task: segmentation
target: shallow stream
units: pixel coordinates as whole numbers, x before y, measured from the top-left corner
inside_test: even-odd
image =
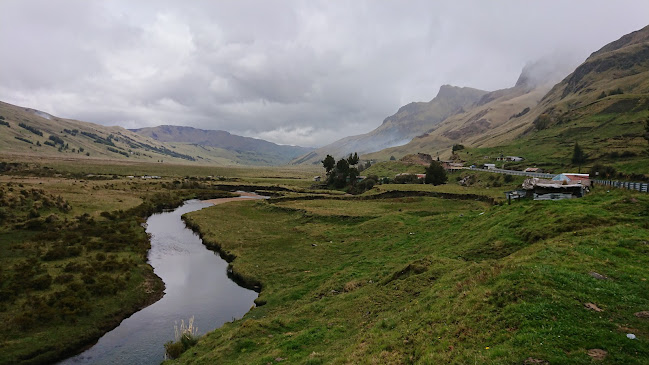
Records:
[[[242,317],[254,304],[257,293],[239,286],[227,277],[227,262],[204,246],[199,236],[185,226],[181,218],[182,214],[210,206],[213,204],[191,199],[180,207],[172,211],[151,215],[147,221],[147,233],[151,233],[151,248],[148,255],[149,262],[153,267],[155,272],[165,283],[165,294],[162,299],[127,318],[115,329],[107,333],[92,347],[80,354],[63,361],[61,364],[158,364],[164,360],[164,343],[174,340],[174,325],[184,319],[186,324],[190,316],[195,316],[194,324],[198,329],[199,334],[203,334],[219,327],[226,322]]]

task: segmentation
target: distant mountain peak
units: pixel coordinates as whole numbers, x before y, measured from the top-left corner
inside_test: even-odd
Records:
[[[466,87],[461,87],[445,84],[441,86],[437,95],[433,100],[438,99],[455,99],[459,97],[464,97],[468,96],[473,97],[476,93],[483,93],[481,94],[487,93],[487,91],[479,90],[474,88]]]
[[[523,68],[515,85],[515,87],[532,88],[547,84],[553,84],[558,82],[575,69],[578,64],[576,63],[568,57],[564,57],[557,55],[547,56],[532,62],[528,62]]]

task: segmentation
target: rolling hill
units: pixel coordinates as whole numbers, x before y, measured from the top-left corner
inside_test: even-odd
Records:
[[[232,135],[226,132],[193,130],[197,134],[222,136],[218,141],[170,142],[171,136],[162,141],[149,136],[136,133],[120,127],[110,127],[82,121],[60,118],[38,110],[0,102],[0,154],[7,156],[27,156],[59,158],[63,159],[132,161],[214,165],[260,165],[264,166],[285,164],[292,158],[308,150],[301,147],[275,145],[266,141]],[[170,130],[175,129],[188,131],[193,128],[179,127],[165,127]],[[157,135],[167,136],[161,132]]]
[[[163,126],[134,129],[129,130],[140,135],[154,139],[160,142],[175,142],[223,149],[235,154],[241,160],[248,160],[266,164],[284,164],[301,155],[310,152],[314,148],[310,148],[295,146],[279,145],[264,140],[234,135],[228,132],[219,130],[205,130],[182,126],[177,126],[163,125]]]

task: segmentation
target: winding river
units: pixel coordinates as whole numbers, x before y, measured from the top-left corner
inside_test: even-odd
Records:
[[[172,211],[151,215],[147,221],[147,233],[151,233],[151,248],[148,255],[148,259],[155,272],[165,283],[165,294],[163,298],[122,321],[120,325],[100,338],[96,344],[84,352],[61,362],[61,364],[158,364],[164,360],[164,343],[174,340],[174,324],[184,319],[186,324],[190,316],[195,316],[194,324],[198,329],[199,334],[203,334],[219,327],[226,322],[241,317],[253,306],[257,293],[239,286],[227,277],[227,262],[204,246],[199,236],[186,227],[180,217],[185,213],[195,211],[219,203],[240,199],[261,197],[250,194],[240,198],[217,199],[207,202],[192,200],[186,202],[180,207]]]

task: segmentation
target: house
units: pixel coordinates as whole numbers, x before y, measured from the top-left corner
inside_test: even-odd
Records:
[[[589,174],[573,173],[562,173],[551,179],[554,181],[564,181],[571,184],[580,184],[590,188],[590,181]]]
[[[495,169],[496,167],[496,165],[495,164],[487,163],[485,164],[483,164],[483,169]]]
[[[588,191],[588,185],[573,183],[563,180],[551,180],[535,178],[529,178],[524,181],[522,185],[523,188],[526,192],[526,197],[530,197],[536,200],[556,200],[569,199],[583,197]]]
[[[463,163],[454,162],[450,161],[442,161],[441,164],[444,169],[448,171],[456,171],[464,169],[464,167]]]
[[[524,172],[541,173],[544,171],[540,168],[536,167],[529,167],[524,170]]]
[[[497,161],[506,161],[515,162],[519,162],[524,160],[524,158],[517,156],[502,156],[497,158]]]
[[[313,179],[314,182],[320,182],[321,180],[321,176],[314,176]]]

